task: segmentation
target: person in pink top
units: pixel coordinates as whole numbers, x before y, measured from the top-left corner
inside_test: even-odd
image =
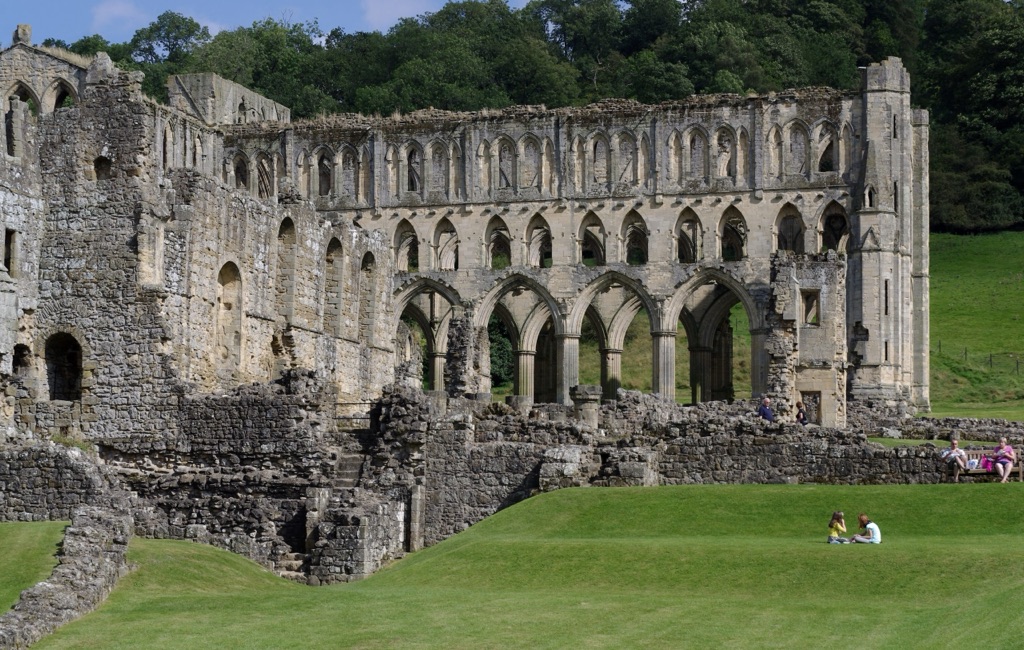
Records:
[[[1016,457],[1013,448],[1007,444],[1007,438],[1003,437],[999,442],[993,453],[992,458],[996,472],[1001,478],[1001,483],[1006,483],[1010,477]]]

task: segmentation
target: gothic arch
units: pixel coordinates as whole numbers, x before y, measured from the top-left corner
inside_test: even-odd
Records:
[[[579,333],[583,317],[597,295],[610,287],[619,285],[629,291],[640,300],[643,309],[647,311],[653,323],[659,318],[661,311],[640,282],[617,271],[612,270],[603,274],[594,280],[578,293],[566,318],[565,331]]]
[[[31,87],[25,81],[17,80],[9,87],[7,92],[2,95],[3,105],[2,109],[5,111],[9,108],[8,99],[11,97],[16,97],[21,101],[29,105],[30,110],[34,115],[38,115],[41,110],[42,104],[39,97]]]
[[[342,245],[336,237],[332,237],[328,244],[325,256],[324,271],[325,281],[324,285],[323,326],[323,331],[331,336],[337,337],[341,335],[342,315],[344,260]]]
[[[668,136],[667,147],[667,170],[668,176],[667,181],[673,185],[678,185],[682,180],[684,173],[685,166],[683,162],[684,157],[683,136],[679,131],[675,130]]]
[[[296,167],[296,181],[300,194],[304,197],[309,198],[310,194],[310,177],[311,159],[307,151],[304,149],[297,154],[295,163]]]
[[[805,252],[804,234],[805,230],[803,219],[799,210],[791,203],[787,203],[779,210],[774,226],[776,237],[776,250],[781,251],[785,250],[800,254]]]
[[[234,175],[235,188],[248,190],[250,189],[249,180],[249,161],[243,152],[237,152],[233,158],[232,167]]]
[[[547,222],[540,214],[536,214],[530,221],[527,227],[525,240],[527,244],[528,254],[527,265],[533,268],[549,268],[553,265],[552,248],[552,236],[550,227]]]
[[[686,131],[684,135],[686,175],[689,180],[696,180],[707,183],[709,177],[710,157],[708,133],[701,127],[693,126]]]
[[[486,196],[490,196],[493,186],[492,175],[492,157],[491,146],[487,140],[482,140],[477,149],[477,184],[478,190]]]
[[[217,290],[215,308],[214,355],[213,364],[222,380],[229,382],[237,378],[237,373],[242,359],[243,327],[244,318],[242,281],[240,272],[235,262],[227,262],[221,268],[217,277]]]
[[[786,129],[787,138],[784,158],[786,163],[786,173],[792,175],[809,176],[811,167],[810,163],[812,154],[808,127],[801,120],[793,120],[787,124]]]
[[[606,262],[605,231],[603,224],[598,216],[594,212],[589,212],[582,221],[577,235],[578,247],[578,263],[588,266],[604,266]]]
[[[697,214],[690,208],[686,208],[681,213],[674,230],[676,242],[676,259],[683,263],[694,263],[703,258],[703,227]]]
[[[746,257],[747,225],[741,212],[733,206],[729,206],[724,213],[719,225],[718,234],[721,245],[720,252],[721,259],[725,261],[737,261]]]
[[[716,178],[730,178],[736,181],[737,173],[737,135],[730,125],[722,125],[715,131],[714,164],[714,174]]]
[[[750,158],[750,140],[746,129],[741,127],[737,132],[736,163],[736,182],[745,186],[749,184],[750,170],[749,160]]]
[[[558,188],[559,168],[556,159],[554,146],[550,138],[545,138],[543,152],[542,183],[541,190],[551,196],[558,194]]]
[[[638,148],[636,139],[629,131],[622,131],[616,137],[616,145],[614,153],[615,168],[615,175],[617,183],[632,186],[638,185],[640,177],[639,173]]]
[[[394,313],[400,315],[417,295],[424,293],[437,293],[442,297],[454,308],[462,304],[462,300],[456,289],[435,279],[424,277],[418,277],[408,284],[400,287],[395,293],[393,298],[394,308]]]
[[[325,146],[321,146],[314,150],[313,159],[315,162],[315,171],[316,195],[321,196],[326,196],[331,194],[334,189],[334,168],[335,154],[331,149]]]
[[[419,238],[413,225],[406,219],[402,219],[396,228],[394,236],[395,264],[395,270],[399,272],[418,272],[420,267],[419,260]]]
[[[389,145],[386,151],[384,165],[385,163],[385,186],[388,197],[392,200],[396,200],[400,195],[399,189],[401,186],[399,177],[401,165],[399,163],[399,154],[398,149],[393,145]]]
[[[364,146],[361,151],[361,155],[358,178],[358,192],[357,199],[361,202],[368,203],[373,193],[373,182],[374,178],[373,157],[368,146]]]
[[[691,277],[677,287],[669,300],[665,302],[663,312],[662,329],[672,329],[677,321],[684,320],[683,310],[687,301],[699,288],[709,284],[719,284],[734,293],[739,300],[747,314],[751,330],[763,329],[764,321],[756,302],[743,281],[724,270],[716,268],[702,268]],[[691,318],[690,324],[695,328],[692,333],[688,330],[687,337],[697,336],[695,324]],[[693,342],[698,338],[691,338]]]
[[[544,186],[543,179],[544,164],[542,144],[534,134],[526,134],[520,139],[519,144],[521,163],[519,173],[519,185],[524,188],[536,188],[540,189]]]
[[[340,152],[341,166],[340,164],[341,174],[338,195],[355,200],[357,196],[359,169],[358,155],[355,149],[351,146],[346,144],[341,147]]]
[[[453,271],[459,268],[459,239],[455,227],[449,219],[443,218],[438,224],[434,232],[433,243],[436,254],[435,269],[442,271]]]
[[[499,270],[507,268],[512,265],[512,240],[506,223],[499,216],[493,216],[489,222],[485,232],[485,266],[490,269]]]
[[[428,186],[428,191],[432,194],[447,197],[449,193],[449,154],[448,147],[442,141],[435,141],[428,146],[430,158],[426,182]]]
[[[574,192],[578,194],[585,192],[586,164],[586,146],[582,137],[578,136],[573,140],[571,147],[572,173],[572,179]]]
[[[839,157],[839,166],[838,170],[845,176],[849,174],[852,168],[854,152],[854,137],[853,130],[850,124],[846,122],[843,126],[839,142],[840,146]]]
[[[291,218],[286,218],[281,221],[276,242],[276,254],[275,295],[276,315],[287,323],[291,323],[295,298],[296,280],[296,268],[298,241],[295,225]]]
[[[631,210],[624,219],[621,227],[620,238],[622,242],[623,257],[622,261],[631,266],[641,266],[647,264],[649,257],[649,231],[644,220],[635,210]]]
[[[496,303],[505,294],[518,288],[524,288],[534,293],[547,308],[553,319],[556,335],[564,331],[563,323],[559,317],[560,311],[557,303],[545,287],[536,281],[517,272],[500,280],[482,296],[473,317],[475,327],[486,327],[488,321]]]
[[[269,155],[264,152],[259,152],[256,158],[257,186],[257,196],[261,199],[271,199],[274,195],[273,168],[273,164]]]
[[[611,148],[607,136],[602,132],[596,132],[590,136],[588,149],[590,166],[590,176],[589,180],[595,190],[608,188],[611,166]]]
[[[406,143],[403,149],[404,154],[401,161],[405,163],[405,178],[404,191],[413,194],[421,194],[424,189],[423,158],[423,151],[418,142],[411,141]]]
[[[838,135],[834,126],[829,121],[822,121],[816,128],[816,134],[815,142],[816,160],[815,171],[822,173],[838,172],[840,168],[840,148]]]
[[[847,212],[837,201],[832,201],[825,207],[819,220],[818,230],[820,243],[820,251],[835,250],[841,253],[847,252],[850,238],[850,226]]]
[[[63,78],[56,78],[44,92],[41,99],[43,108],[45,108],[45,112],[53,112],[63,107],[67,101],[72,105],[78,104],[78,96],[73,84]]]
[[[500,189],[516,189],[518,181],[517,172],[518,167],[517,154],[517,148],[512,139],[507,136],[500,136],[494,140],[494,146],[498,163],[497,176],[498,183],[497,186]]]

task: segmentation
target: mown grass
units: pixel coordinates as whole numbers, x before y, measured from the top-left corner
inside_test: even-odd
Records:
[[[38,648],[539,648],[822,647],[846,638],[871,647],[1018,647],[1024,612],[1016,606],[1024,579],[1018,539],[1024,534],[1023,484],[885,486],[689,486],[641,489],[566,489],[522,502],[433,547],[414,554],[363,582],[313,589],[281,581],[239,557],[201,545],[163,540],[133,540],[130,558],[139,565],[99,610],[43,641]],[[844,509],[851,523],[859,509],[873,515],[883,531],[881,546],[833,546],[823,543],[827,519],[834,509]]]
[[[57,563],[56,554],[67,522],[32,522],[0,523],[0,609],[0,613],[7,610],[17,602],[21,591],[48,577]]]

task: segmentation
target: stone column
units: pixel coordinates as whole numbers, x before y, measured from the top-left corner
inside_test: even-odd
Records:
[[[752,395],[736,395],[737,399],[748,399],[754,396],[759,396],[768,392],[768,377],[769,357],[766,347],[768,335],[768,331],[764,330],[751,331],[751,381]]]
[[[444,352],[433,351],[430,355],[431,357],[431,367],[432,371],[431,375],[432,383],[431,389],[437,391],[443,391],[445,386],[444,378],[445,374],[446,356]]]
[[[535,360],[536,352],[532,350],[518,350],[516,353],[517,361],[516,384],[516,395],[521,396],[527,396],[533,399],[534,393],[534,380]]]
[[[571,404],[570,389],[579,383],[579,342],[580,334],[564,334],[556,335],[556,366],[557,370],[556,385],[556,402],[560,404]]]
[[[602,350],[603,363],[602,364],[602,379],[603,395],[605,399],[615,399],[617,395],[617,390],[621,387],[622,381],[621,362],[622,350],[609,348]]]
[[[675,348],[676,330],[661,330],[652,333],[652,392],[668,399],[675,400]]]

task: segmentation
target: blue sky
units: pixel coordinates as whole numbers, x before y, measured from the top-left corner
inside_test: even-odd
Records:
[[[129,40],[136,30],[151,23],[162,13],[169,10],[192,17],[209,28],[211,32],[251,25],[255,21],[268,17],[289,22],[304,23],[317,19],[324,32],[339,26],[347,32],[366,31],[386,31],[401,17],[416,16],[439,9],[445,0],[316,0],[299,2],[287,0],[166,0],[155,2],[144,0],[0,0],[4,6],[4,23],[0,25],[0,47],[9,47],[16,24],[27,23],[32,26],[32,41],[37,44],[48,38],[56,38],[71,43],[84,36],[98,33],[111,42],[123,42]],[[522,7],[527,0],[510,0],[509,5]]]

